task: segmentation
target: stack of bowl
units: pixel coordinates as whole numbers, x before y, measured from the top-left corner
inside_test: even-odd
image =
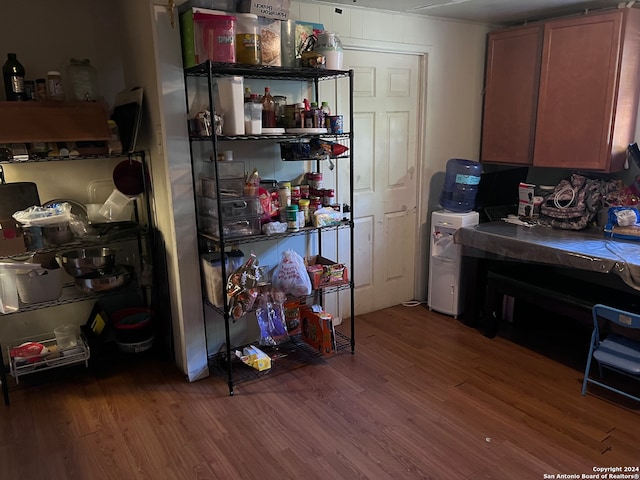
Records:
[[[75,278],[75,286],[88,293],[101,293],[118,288],[128,283],[133,274],[133,268],[125,265],[117,265],[115,261],[115,250],[105,247],[90,247],[65,252],[60,255],[60,263],[68,274]]]

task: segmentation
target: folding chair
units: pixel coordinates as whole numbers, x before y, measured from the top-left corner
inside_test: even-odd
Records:
[[[599,326],[599,318],[603,319],[626,329],[640,331],[640,315],[600,304],[596,304],[592,309],[594,327],[591,339],[589,353],[587,360],[582,388],[582,395],[586,394],[588,383],[592,383],[632,399],[640,401],[640,397],[624,391],[619,388],[602,382],[604,367],[640,381],[640,342],[616,333],[611,333],[602,338]],[[599,369],[599,381],[590,376],[591,359],[596,359]]]

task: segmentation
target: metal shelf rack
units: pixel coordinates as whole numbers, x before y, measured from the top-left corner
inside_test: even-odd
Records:
[[[314,88],[315,99],[319,97],[319,81],[343,78],[349,81],[349,125],[353,128],[353,70],[329,70],[309,68],[289,68],[269,66],[258,66],[208,62],[184,70],[185,84],[189,90],[189,77],[202,77],[207,79],[207,88],[209,100],[208,111],[216,112],[212,93],[216,77],[237,76],[253,79],[262,79],[305,82]],[[340,134],[319,133],[315,134],[247,135],[237,135],[231,136],[219,135],[203,136],[195,134],[189,136],[193,168],[194,164],[194,144],[206,141],[213,145],[212,168],[215,176],[219,179],[217,157],[218,141],[266,141],[277,142],[285,140],[300,140],[317,137],[349,141],[351,150],[348,154],[329,160],[349,161],[349,206],[353,209],[353,187],[354,183],[353,162],[353,131]],[[233,354],[235,346],[231,345],[230,332],[230,314],[227,296],[223,295],[223,309],[218,308],[203,300],[203,307],[210,307],[223,315],[225,331],[225,339],[222,350],[210,356],[210,366],[221,374],[228,384],[230,396],[234,394],[234,387],[238,382],[267,375],[265,372],[258,372],[234,359]],[[345,219],[340,224],[322,228],[308,227],[302,228],[298,231],[272,235],[256,235],[228,238],[213,236],[199,231],[198,235],[200,239],[213,243],[217,250],[224,251],[226,247],[240,244],[282,239],[300,235],[317,235],[319,247],[318,254],[321,254],[321,232],[348,228],[350,237],[350,275],[353,276],[354,242],[354,223],[349,219]],[[272,352],[275,359],[272,363],[278,370],[294,368],[299,365],[323,360],[320,353],[315,351],[299,338],[292,337],[290,341],[278,347],[277,351]],[[335,331],[336,352],[349,349],[353,354],[355,350],[354,311],[354,285],[351,281],[343,285],[316,291],[311,295],[319,296],[346,289],[350,290],[350,334]],[[219,210],[217,217],[219,224],[218,232],[223,232],[223,216]],[[221,268],[221,278],[227,278],[226,266],[222,261]],[[318,170],[323,159],[314,159]],[[279,352],[288,349],[293,349],[282,357]],[[189,94],[187,90],[187,112],[189,109]],[[218,184],[216,197],[220,198]],[[194,195],[198,189],[194,183]],[[194,175],[194,182],[198,176]]]

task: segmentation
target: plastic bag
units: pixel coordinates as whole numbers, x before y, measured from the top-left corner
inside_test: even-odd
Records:
[[[70,222],[71,216],[71,205],[66,202],[61,203],[55,203],[49,207],[33,206],[25,210],[16,212],[13,214],[13,218],[20,223],[27,226],[47,226]]]
[[[276,267],[273,273],[272,284],[273,288],[281,291],[286,294],[297,296],[302,296],[309,295],[312,290],[311,282],[302,257],[293,250],[287,250],[282,253],[282,257],[280,262]]]
[[[258,268],[258,261],[255,254],[251,253],[248,259],[243,265],[230,275],[227,284],[227,294],[229,298],[229,302],[230,314],[234,321],[240,318],[248,312],[252,307],[259,292],[258,287],[260,276]]]
[[[285,297],[281,292],[274,292],[268,293],[264,293],[260,296],[259,305],[256,311],[256,315],[260,329],[259,345],[264,346],[276,346],[289,340],[289,336],[286,324],[284,312],[283,301]]]

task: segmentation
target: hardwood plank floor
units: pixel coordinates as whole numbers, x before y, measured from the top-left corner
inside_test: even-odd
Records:
[[[356,354],[342,353],[318,364],[237,386],[235,397],[229,397],[225,382],[214,376],[191,384],[171,365],[143,354],[94,372],[75,367],[33,380],[25,376],[18,387],[11,381],[11,406],[0,408],[0,479],[48,478],[54,479],[253,479],[543,479],[545,474],[592,474],[594,467],[640,466],[640,405],[593,387],[585,398],[580,393],[585,352],[560,345],[566,358],[553,358],[536,350],[533,340],[535,329],[504,328],[501,335],[491,340],[459,321],[423,308],[398,306],[356,318]],[[529,340],[526,347],[517,343],[519,334]]]

